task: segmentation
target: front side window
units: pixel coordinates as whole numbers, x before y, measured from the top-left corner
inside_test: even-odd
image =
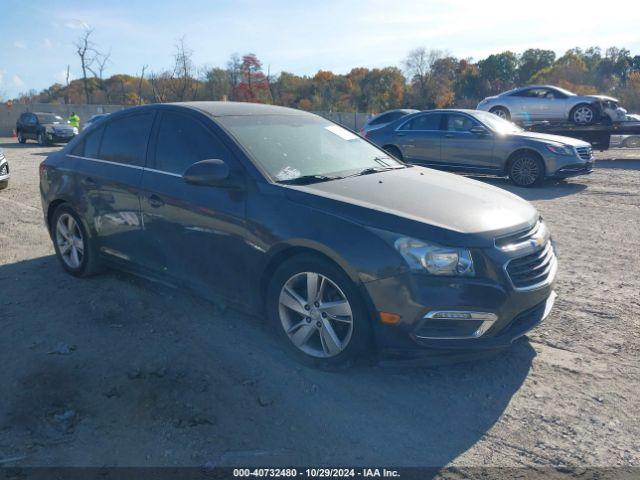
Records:
[[[228,161],[229,153],[222,143],[199,122],[185,115],[172,112],[163,112],[158,132],[154,169],[174,173],[181,174],[191,165],[201,160],[214,159],[220,159]]]
[[[464,115],[456,114],[447,114],[447,131],[466,132],[470,131],[472,127],[479,124],[470,118]]]
[[[137,166],[144,166],[149,135],[154,116],[153,112],[132,115],[116,119],[105,125],[99,155],[99,159]]]
[[[336,176],[369,168],[390,167],[403,167],[401,163],[391,158],[383,151],[344,128],[322,118],[308,115],[256,115],[254,116],[224,116],[217,119],[268,175],[271,179],[282,181],[311,176]]]
[[[440,130],[440,126],[442,117],[442,114],[427,114],[423,115],[420,115],[413,118],[406,123],[401,126],[400,130],[428,131],[435,131]]]

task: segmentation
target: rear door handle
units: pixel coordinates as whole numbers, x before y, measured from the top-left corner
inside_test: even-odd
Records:
[[[160,197],[154,194],[150,196],[148,200],[151,207],[156,208],[162,207],[165,203]]]
[[[452,134],[445,134],[445,138],[452,138],[455,136]]]

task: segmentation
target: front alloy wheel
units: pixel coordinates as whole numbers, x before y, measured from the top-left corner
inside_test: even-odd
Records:
[[[544,169],[540,160],[534,157],[527,155],[522,155],[513,160],[510,167],[509,176],[510,178],[516,185],[524,187],[530,187],[538,184],[541,182],[544,175]]]
[[[306,354],[316,358],[326,358],[333,357],[341,353],[347,348],[353,333],[353,315],[351,306],[346,296],[342,291],[331,279],[321,274],[313,272],[301,272],[291,277],[282,287],[279,300],[279,313],[282,326],[293,345]]]

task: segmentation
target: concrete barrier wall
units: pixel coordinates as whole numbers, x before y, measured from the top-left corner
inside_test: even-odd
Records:
[[[81,126],[93,115],[101,113],[110,113],[127,108],[127,106],[117,105],[101,105],[71,104],[67,105],[63,104],[15,104],[10,108],[3,104],[0,104],[0,136],[10,136],[15,126],[17,119],[22,113],[27,111],[36,112],[49,112],[59,115],[66,120],[72,111],[81,117]],[[355,112],[319,112],[313,112],[355,131],[362,127],[367,120],[371,115],[365,113]]]

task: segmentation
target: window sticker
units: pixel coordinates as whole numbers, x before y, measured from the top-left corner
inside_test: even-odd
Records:
[[[337,125],[331,125],[324,128],[345,140],[354,140],[358,138],[355,134],[344,128]]]

